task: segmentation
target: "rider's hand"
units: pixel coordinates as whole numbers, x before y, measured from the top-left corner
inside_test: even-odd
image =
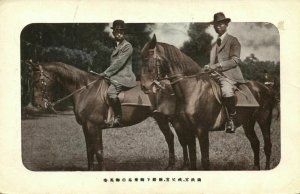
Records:
[[[204,67],[204,71],[207,72],[211,70],[209,65],[205,65]]]
[[[103,72],[98,75],[101,77],[107,77],[107,75]]]

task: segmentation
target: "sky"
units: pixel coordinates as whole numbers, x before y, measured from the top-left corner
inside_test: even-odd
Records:
[[[241,59],[244,59],[252,53],[261,61],[267,61],[267,60],[276,62],[280,60],[279,45],[280,44],[279,33],[276,27],[269,23],[236,23],[230,22],[228,28],[228,33],[238,38],[241,44]],[[187,33],[189,27],[189,23],[176,23],[172,24],[156,24],[152,28],[153,32],[150,36],[152,37],[155,32],[158,41],[168,43],[173,45],[179,48],[182,46],[184,41],[188,41],[189,37]],[[214,30],[212,25],[205,31],[213,36],[212,43],[217,39],[217,35]]]

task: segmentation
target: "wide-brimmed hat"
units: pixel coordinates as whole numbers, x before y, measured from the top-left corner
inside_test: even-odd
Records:
[[[125,27],[125,22],[122,20],[115,20],[113,23],[113,27],[112,25],[111,29],[123,30],[127,29]]]
[[[214,20],[211,22],[209,23],[212,24],[223,22],[228,23],[232,20],[230,18],[226,18],[223,12],[219,12],[215,14],[214,15]]]

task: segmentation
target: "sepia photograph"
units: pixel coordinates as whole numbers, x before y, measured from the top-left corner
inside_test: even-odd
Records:
[[[11,16],[10,10],[13,6],[23,17],[11,17],[1,32],[0,45],[3,51],[0,58],[4,65],[0,70],[3,92],[0,99],[3,118],[1,128],[11,130],[1,130],[0,141],[0,153],[5,156],[0,160],[0,178],[6,180],[0,187],[0,193],[137,193],[145,189],[146,193],[208,193],[249,192],[266,193],[298,191],[297,177],[300,172],[296,165],[300,159],[298,151],[300,145],[297,141],[298,106],[297,97],[299,71],[296,64],[299,48],[294,44],[299,38],[295,35],[300,29],[292,25],[295,21],[296,10],[286,3],[279,1],[270,7],[270,0],[255,4],[235,3],[241,10],[230,9],[234,2],[217,6],[209,2],[192,1],[168,7],[168,2],[162,2],[160,7],[152,2],[129,2],[61,1],[61,8],[46,0],[47,9],[40,9],[41,5],[29,0],[27,5],[15,2],[0,5],[3,15]],[[272,13],[283,7],[290,10],[290,18],[284,12]],[[21,185],[17,188],[12,186],[17,183]],[[261,11],[255,8],[261,6]],[[38,181],[39,186],[33,184]]]
[[[63,24],[31,24],[22,29],[21,40],[22,116],[22,161],[26,168],[36,171],[87,170],[248,170],[272,169],[277,166],[280,160],[280,81],[279,34],[277,29],[272,23],[234,23],[221,12],[213,14],[212,21],[205,23],[126,23],[122,20],[115,20],[110,24],[85,24],[81,23]]]

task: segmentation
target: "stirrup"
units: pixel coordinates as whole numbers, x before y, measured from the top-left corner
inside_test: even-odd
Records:
[[[236,128],[234,123],[233,119],[230,119],[226,122],[225,127],[225,132],[228,133],[235,133]]]
[[[107,122],[106,124],[108,128],[112,128],[121,127],[123,126],[120,120],[122,119],[119,118],[114,118],[111,122]]]

